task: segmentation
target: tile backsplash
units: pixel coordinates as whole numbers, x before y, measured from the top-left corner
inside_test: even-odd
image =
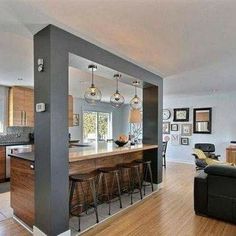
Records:
[[[30,139],[29,135],[34,132],[34,128],[32,127],[25,127],[17,126],[13,126],[11,127],[7,127],[5,135],[0,135],[0,144],[4,144],[19,143],[25,143],[30,141]]]

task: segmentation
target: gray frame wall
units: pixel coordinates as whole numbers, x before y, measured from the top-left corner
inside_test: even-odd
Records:
[[[157,184],[162,182],[162,120],[163,82],[161,77],[111,53],[95,45],[65,31],[52,25],[48,25],[34,36],[34,75],[35,97],[35,104],[42,102],[46,104],[46,111],[44,112],[35,114],[35,220],[36,218],[35,226],[47,235],[57,235],[61,233],[66,232],[69,228],[68,191],[69,187],[68,176],[69,171],[68,158],[69,153],[68,148],[68,127],[67,123],[68,89],[68,63],[69,53],[72,53],[120,72],[142,80],[145,84],[144,88],[143,105],[144,114],[143,142],[150,144],[158,144],[160,148],[155,152],[149,153],[149,159],[153,160],[152,168],[154,173],[154,180]],[[37,65],[38,58],[43,58],[45,63],[44,72],[38,72]]]

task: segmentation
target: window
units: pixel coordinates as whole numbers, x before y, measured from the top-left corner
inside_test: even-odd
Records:
[[[111,113],[104,112],[88,111],[84,111],[83,114],[83,141],[85,142],[89,142],[106,141],[106,140],[111,138],[112,136],[112,124]]]

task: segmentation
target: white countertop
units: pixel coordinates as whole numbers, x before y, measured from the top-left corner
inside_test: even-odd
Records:
[[[158,146],[156,145],[143,144],[139,144],[132,146],[128,144],[122,147],[119,147],[115,144],[111,142],[106,142],[102,143],[98,143],[88,147],[74,147],[70,148],[69,153],[69,162],[72,162],[82,160],[94,159],[107,156],[122,154],[132,152],[140,151],[145,150],[158,148]]]

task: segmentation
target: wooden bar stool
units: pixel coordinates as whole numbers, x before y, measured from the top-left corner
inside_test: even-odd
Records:
[[[142,193],[142,185],[140,169],[140,163],[139,163],[131,162],[133,163],[128,163],[120,164],[119,163],[118,168],[120,168],[122,175],[122,180],[124,176],[125,173],[127,175],[128,181],[128,193],[130,193],[131,197],[131,206],[133,203],[133,195],[136,183],[137,182],[139,193],[140,191],[140,196],[141,200],[143,198]],[[122,187],[124,187],[124,181],[122,181]]]
[[[151,186],[152,190],[153,193],[154,189],[153,184],[153,179],[151,166],[151,162],[149,159],[148,161],[141,159],[137,160],[135,160],[134,163],[139,163],[143,165],[143,171],[142,180],[142,184],[144,191],[144,195],[146,195],[146,188],[147,186]],[[149,174],[150,182],[151,183],[147,183],[147,180]],[[145,180],[145,184],[144,182]]]
[[[114,185],[116,181],[116,183],[118,191],[118,196],[120,204],[120,208],[122,208],[121,194],[120,185],[119,173],[120,171],[118,168],[114,167],[105,167],[103,168],[99,168],[98,170],[100,173],[98,183],[98,188],[97,192],[99,192],[99,188],[100,188],[102,183],[104,182],[105,189],[105,193],[101,194],[103,196],[107,197],[107,201],[109,205],[109,209],[108,214],[111,215],[111,200],[114,194],[113,191]],[[110,186],[108,186],[108,177],[109,175],[112,179],[112,185]]]
[[[85,211],[87,214],[88,207],[91,206],[94,208],[96,219],[96,223],[100,222],[99,221],[97,207],[97,199],[96,184],[96,180],[98,176],[98,174],[95,170],[94,172],[81,174],[75,174],[70,176],[69,179],[71,183],[70,193],[69,204],[69,209],[70,215],[74,216],[78,216],[79,222],[79,226],[78,231],[81,231],[80,222],[81,213],[83,213],[85,207]],[[74,194],[76,190],[76,188],[79,183],[81,188],[81,193],[83,196],[83,202],[80,201],[79,197],[78,195],[77,203],[73,205],[72,203]],[[93,202],[91,204],[88,199],[89,190],[91,191],[92,197]],[[86,194],[84,190],[83,183],[87,183],[89,186],[86,192]],[[80,211],[79,209],[77,214],[73,213],[75,210],[79,208],[79,206],[82,210]]]

